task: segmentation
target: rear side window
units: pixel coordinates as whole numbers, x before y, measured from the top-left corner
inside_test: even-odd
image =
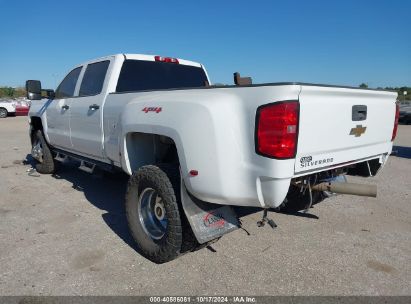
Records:
[[[118,92],[150,90],[155,90],[176,88],[204,87],[207,80],[206,74],[202,68],[172,63],[150,61],[130,60],[126,60],[123,65],[120,74],[116,90]]]
[[[56,90],[55,97],[57,99],[72,97],[74,96],[74,93],[77,81],[82,67],[78,67],[70,72],[63,80],[60,84]]]
[[[81,85],[80,89],[79,96],[87,96],[100,94],[102,90],[107,71],[110,61],[103,61],[101,62],[95,63],[87,65],[86,71],[85,71]]]

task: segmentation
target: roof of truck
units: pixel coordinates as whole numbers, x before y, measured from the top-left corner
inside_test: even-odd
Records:
[[[157,55],[137,54],[121,54],[124,55],[126,59],[136,60],[155,61],[155,56],[159,56]],[[202,68],[203,67],[200,63],[183,59],[174,57],[171,57],[178,60],[179,64],[188,65]],[[168,57],[170,56],[166,56],[160,55],[162,57]]]
[[[155,57],[159,55],[138,54],[132,54],[126,53],[128,54],[115,54],[89,60],[80,64],[79,66],[87,64],[91,62],[95,62],[105,60],[107,60],[112,57],[124,56],[125,59],[135,60],[154,61],[155,61]],[[200,63],[183,59],[174,57],[171,58],[176,59],[177,59],[179,64],[192,66],[201,68],[205,68]],[[168,56],[160,56],[163,57],[170,57]]]

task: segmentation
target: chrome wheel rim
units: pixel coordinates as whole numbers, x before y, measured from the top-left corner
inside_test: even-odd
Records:
[[[41,163],[43,162],[43,149],[41,141],[38,138],[34,144],[33,144],[31,153],[33,157],[34,158]]]
[[[7,117],[7,111],[4,109],[0,109],[0,118],[4,118]]]
[[[162,198],[160,197],[154,189],[150,188],[146,188],[140,193],[139,198],[138,207],[139,219],[145,233],[151,238],[155,240],[159,240],[165,235],[167,228],[168,222],[164,205]]]

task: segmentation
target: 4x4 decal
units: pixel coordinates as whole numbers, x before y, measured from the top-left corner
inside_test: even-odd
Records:
[[[150,112],[154,112],[158,113],[162,111],[162,108],[160,107],[146,107],[141,110],[146,113]]]

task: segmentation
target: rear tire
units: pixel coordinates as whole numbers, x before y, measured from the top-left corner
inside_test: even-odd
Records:
[[[55,172],[56,168],[56,162],[53,157],[52,153],[45,139],[41,130],[36,130],[38,131],[34,131],[32,145],[32,151],[31,153],[33,158],[35,159],[36,163],[35,167],[37,171],[42,174],[51,174]]]
[[[0,118],[6,118],[8,116],[8,112],[7,109],[4,108],[0,108]]]
[[[303,193],[301,193],[299,189],[291,185],[290,188],[285,199],[280,206],[274,208],[275,211],[292,214],[306,209],[310,203],[310,199],[309,195],[308,190]],[[321,201],[323,198],[320,192],[314,191],[312,194],[312,200],[313,202],[311,207]]]
[[[306,202],[302,201],[293,201],[291,202],[286,199],[285,200],[285,201],[279,206],[274,209],[276,211],[284,213],[295,213],[302,210],[306,209],[307,205]]]
[[[129,180],[126,196],[125,205],[127,220],[130,231],[142,254],[150,260],[156,263],[164,263],[173,260],[186,251],[192,250],[197,243],[193,241],[193,234],[187,221],[183,210],[180,203],[180,177],[178,167],[174,165],[159,165],[157,166],[149,165],[142,167],[133,173]]]

